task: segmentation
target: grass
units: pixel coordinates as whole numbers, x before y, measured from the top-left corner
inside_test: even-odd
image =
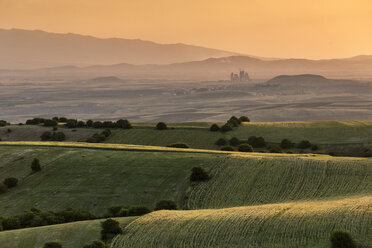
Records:
[[[47,242],[58,242],[62,244],[64,248],[82,248],[84,244],[88,243],[94,240],[99,240],[101,229],[100,222],[104,220],[89,220],[87,221],[82,221],[70,223],[47,226],[14,230],[0,232],[0,242],[2,248],[29,248],[34,247],[41,248]],[[114,218],[120,222],[122,229],[137,217],[125,217],[123,218]]]
[[[103,215],[107,207],[115,205],[135,205],[142,204],[152,208],[159,199],[170,198],[181,204],[184,197],[184,193],[189,185],[189,177],[192,167],[202,165],[208,169],[220,159],[219,155],[204,153],[161,152],[151,151],[144,152],[140,151],[136,152],[117,150],[113,150],[27,146],[0,146],[0,180],[9,177],[15,177],[19,179],[19,186],[8,190],[8,192],[0,195],[0,213],[7,216],[21,213],[34,207],[43,210],[61,210],[69,208],[88,210],[97,215]],[[36,173],[31,173],[30,165],[33,158],[40,158],[42,170]]]
[[[114,240],[112,248],[137,247],[201,247],[205,248],[232,247],[312,247],[330,247],[329,238],[331,232],[336,229],[349,230],[360,246],[369,247],[372,243],[372,205],[372,196],[329,201],[319,201],[273,204],[231,208],[217,209],[181,211],[157,211],[139,218],[128,225],[124,230],[125,235],[120,235]]]
[[[372,194],[372,159],[361,159],[321,157],[274,157],[270,156],[254,157],[229,156],[215,165],[211,171],[211,179],[206,182],[193,185],[189,191],[186,206],[190,209],[222,208],[227,207],[253,205],[304,200],[311,200],[346,197]]]

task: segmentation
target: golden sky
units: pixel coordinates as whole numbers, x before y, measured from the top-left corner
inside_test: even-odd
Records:
[[[10,28],[39,29],[52,32],[65,33],[69,32],[104,37],[138,38],[163,43],[183,43],[192,44],[267,57],[289,57],[322,58],[348,57],[361,54],[372,54],[372,0],[0,0],[0,28]]]

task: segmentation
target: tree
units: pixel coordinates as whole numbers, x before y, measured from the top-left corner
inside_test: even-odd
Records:
[[[159,122],[158,124],[157,122],[156,129],[160,130],[164,130],[167,129],[167,125],[163,122]]]
[[[356,248],[357,246],[355,242],[349,232],[345,231],[337,230],[338,231],[333,231],[330,238],[332,248]]]
[[[37,172],[41,170],[40,162],[38,158],[34,158],[31,164],[31,168],[33,172]]]
[[[223,146],[227,144],[227,140],[223,138],[219,138],[216,142],[215,144],[219,146]]]
[[[64,133],[62,132],[53,132],[53,133],[50,140],[55,141],[62,141],[66,139],[66,137]]]
[[[158,201],[156,205],[155,210],[176,210],[177,208],[177,204],[172,200],[167,199],[163,199],[163,200]]]
[[[178,142],[176,143],[168,144],[167,147],[182,148],[190,148],[190,146],[186,143]]]
[[[98,121],[94,121],[96,122],[93,122],[92,127],[95,128],[101,128],[102,126],[102,122]]]
[[[211,131],[215,132],[220,130],[220,127],[216,124],[212,124],[210,127],[210,131]]]
[[[45,243],[43,247],[44,248],[62,248],[62,245],[60,243],[56,242],[47,242],[49,243]]]
[[[231,146],[237,146],[241,143],[239,139],[235,137],[234,137],[232,138],[231,138],[229,143],[230,143]]]
[[[88,127],[92,127],[93,125],[93,121],[92,120],[88,120],[86,123],[86,124]]]
[[[190,177],[190,181],[204,181],[209,179],[209,175],[208,174],[203,167],[193,167],[192,169],[192,173]]]
[[[78,121],[76,125],[76,127],[85,127],[86,125],[86,123],[82,121]]]
[[[52,135],[51,132],[47,131],[45,133],[44,131],[40,137],[42,141],[46,141],[51,139]]]
[[[83,248],[108,248],[108,247],[104,242],[100,240],[95,240],[97,241],[94,241],[90,243],[84,245]]]
[[[225,132],[232,131],[232,127],[229,123],[225,123],[221,128],[221,130],[220,128],[221,132]]]
[[[283,149],[289,149],[294,147],[294,145],[291,141],[287,139],[283,139],[280,144],[280,147]]]
[[[10,177],[12,178],[8,178],[4,179],[3,183],[9,188],[16,187],[18,184],[18,179],[16,178]]]
[[[56,126],[57,125],[57,121],[48,119],[45,119],[44,122],[44,124],[42,125],[50,127],[52,126]]]
[[[253,147],[255,148],[264,147],[266,146],[266,143],[263,137],[250,136],[248,139],[248,144],[249,144]]]
[[[220,149],[223,151],[234,151],[234,147],[230,146],[224,146]]]
[[[297,147],[301,149],[305,149],[310,148],[312,144],[307,140],[304,140],[300,142],[297,146]]]
[[[242,116],[238,119],[242,122],[250,122],[250,119],[246,116]]]
[[[282,149],[278,146],[272,146],[274,147],[270,147],[269,152],[272,153],[283,153]]]
[[[128,210],[129,211],[129,215],[132,216],[140,216],[151,212],[149,208],[145,206],[139,205],[135,206],[130,206]]]
[[[115,235],[123,233],[122,232],[122,230],[118,221],[112,219],[108,219],[102,222],[101,223],[102,230],[101,231],[101,239],[104,240],[112,239]]]
[[[241,144],[240,146],[239,144],[238,150],[241,152],[253,152],[253,147],[251,145],[247,144]]]
[[[132,127],[131,123],[127,120],[120,119],[116,122],[116,126],[119,128],[128,129],[132,128]]]
[[[228,123],[232,126],[234,127],[238,127],[241,123],[241,122],[237,117],[233,116],[226,122]]]

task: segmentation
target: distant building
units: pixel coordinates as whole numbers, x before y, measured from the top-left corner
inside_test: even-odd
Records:
[[[232,72],[230,75],[230,81],[233,82],[246,82],[250,80],[250,78],[248,74],[248,73],[243,70],[241,70],[240,69],[239,74],[236,74]]]

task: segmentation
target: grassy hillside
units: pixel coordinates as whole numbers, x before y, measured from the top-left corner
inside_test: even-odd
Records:
[[[254,157],[245,156],[247,157],[231,156],[227,157],[214,166],[211,172],[211,179],[206,182],[194,185],[189,192],[186,206],[191,209],[208,208],[218,208],[249,205],[306,200],[312,200],[328,198],[332,198],[347,197],[355,195],[368,195],[372,194],[372,159],[361,159],[322,157],[318,156],[314,157],[303,157],[299,156],[295,157],[281,156],[283,157],[261,156],[258,155]]]
[[[49,226],[30,228],[0,232],[0,243],[2,248],[33,248],[31,247],[40,248],[47,242],[55,241],[61,243],[64,248],[82,248],[85,243],[100,239],[100,233],[101,229],[100,222],[103,220],[90,220]],[[114,218],[121,223],[122,228],[123,228],[137,217],[125,217],[123,218]]]
[[[19,186],[8,190],[5,194],[0,194],[0,214],[5,215],[11,215],[19,213],[34,207],[43,210],[56,210],[69,208],[90,210],[92,213],[101,215],[107,207],[115,205],[129,205],[144,204],[153,209],[156,202],[163,198],[170,198],[182,203],[185,191],[189,184],[190,171],[192,167],[202,165],[208,169],[219,160],[221,155],[174,152],[137,152],[79,148],[37,147],[27,146],[21,147],[0,146],[0,180],[9,177],[15,177],[19,179]],[[42,171],[32,174],[30,168],[31,160],[35,157],[41,159]]]
[[[372,211],[371,207],[372,197],[352,198],[334,201],[303,202],[263,205],[212,210],[168,211],[160,211],[138,218],[125,228],[125,234],[117,237],[114,241],[112,248],[137,247],[214,247],[280,247],[284,248],[293,247],[329,247],[329,237],[332,230],[339,229],[350,230],[353,237],[364,247],[369,247],[372,243]]]

